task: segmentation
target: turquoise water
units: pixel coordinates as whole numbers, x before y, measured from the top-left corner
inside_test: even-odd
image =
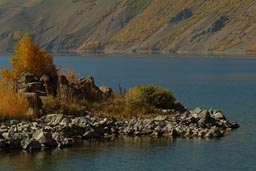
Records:
[[[59,171],[93,170],[116,171],[120,170],[139,171],[185,170],[198,171],[210,171],[225,170],[239,171],[243,170],[256,171],[256,107],[255,103],[256,99],[256,59],[248,58],[228,58],[176,57],[156,57],[152,56],[142,57],[108,57],[104,56],[90,57],[71,57],[65,56],[54,58],[57,65],[63,68],[72,68],[82,76],[93,75],[97,85],[106,85],[117,89],[119,84],[124,88],[128,88],[137,84],[152,83],[171,89],[177,98],[186,106],[192,108],[199,106],[206,108],[220,108],[230,120],[234,120],[239,122],[242,127],[227,136],[218,140],[180,139],[170,139],[162,138],[158,139],[144,138],[122,138],[109,141],[86,143],[78,147],[69,149],[29,153],[22,152],[0,153],[0,170],[9,171],[23,170],[40,171],[48,170]],[[0,68],[8,67],[8,57],[0,58]]]

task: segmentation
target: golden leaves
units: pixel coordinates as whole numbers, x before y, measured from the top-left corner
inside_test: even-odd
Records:
[[[4,79],[5,78],[10,79],[15,79],[23,72],[29,72],[33,74],[40,75],[50,73],[56,73],[56,68],[54,64],[53,63],[53,59],[52,55],[48,54],[44,49],[40,49],[32,40],[32,38],[29,34],[25,34],[23,37],[15,47],[15,55],[11,57],[10,62],[12,66],[12,70],[2,70],[1,73]]]

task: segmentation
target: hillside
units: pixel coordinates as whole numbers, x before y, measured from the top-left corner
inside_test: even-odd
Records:
[[[38,44],[50,51],[64,51],[69,50],[82,52],[87,51],[103,51],[111,53],[116,52],[147,52],[176,53],[196,53],[200,54],[225,53],[239,54],[256,52],[256,1],[252,0],[227,0],[223,1],[217,0],[211,0],[207,1],[203,0],[11,0],[0,0],[0,53],[4,53],[12,51],[13,44],[26,32],[31,33]]]

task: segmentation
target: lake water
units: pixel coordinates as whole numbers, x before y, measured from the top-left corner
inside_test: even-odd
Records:
[[[256,165],[256,59],[249,58],[193,57],[171,57],[151,56],[143,57],[115,56],[77,57],[61,56],[63,57],[55,57],[55,63],[63,68],[72,68],[82,76],[93,75],[97,85],[105,85],[110,86],[117,90],[119,85],[127,89],[137,84],[144,84],[149,83],[159,85],[171,89],[174,93],[176,98],[182,102],[186,107],[193,108],[199,106],[203,108],[216,108],[220,109],[224,112],[228,119],[237,121],[242,127],[234,131],[229,135],[223,138],[216,140],[184,139],[150,138],[121,138],[110,141],[87,143],[75,148],[31,153],[22,152],[0,153],[0,171],[88,171],[117,171],[121,170],[128,171],[163,171],[168,170],[201,171],[217,171],[221,170],[230,171],[256,171]],[[0,68],[9,67],[8,62],[8,57],[2,57],[0,60]]]

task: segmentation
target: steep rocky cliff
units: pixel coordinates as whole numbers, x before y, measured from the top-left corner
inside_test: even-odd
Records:
[[[252,53],[256,51],[256,1],[250,0],[226,0],[224,1],[216,0],[109,0],[7,0],[0,0],[0,53],[5,53],[12,50],[13,46],[25,31],[31,33],[38,44],[50,51],[64,51],[69,50],[82,52],[86,51],[125,52],[151,52],[174,53],[196,53],[200,54],[223,53],[241,54],[244,53]]]

